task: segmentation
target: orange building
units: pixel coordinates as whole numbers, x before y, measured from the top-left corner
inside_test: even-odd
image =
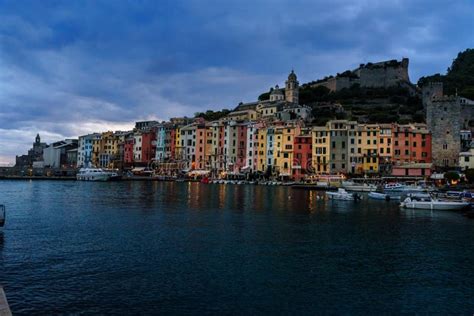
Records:
[[[425,124],[408,124],[406,125],[394,125],[392,133],[393,137],[393,151],[392,162],[396,164],[413,163],[431,163],[432,159],[431,152],[431,135]]]

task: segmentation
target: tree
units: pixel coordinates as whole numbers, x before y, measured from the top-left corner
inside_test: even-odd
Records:
[[[460,178],[460,174],[454,171],[448,171],[450,172],[446,172],[444,175],[445,180],[449,183],[452,183],[454,181],[458,181]]]
[[[420,87],[430,82],[442,82],[444,86],[444,93],[448,95],[454,95],[456,92],[460,95],[469,98],[474,97],[474,49],[466,49],[465,51],[458,53],[457,57],[453,60],[452,64],[448,69],[446,75],[437,74],[430,76],[419,78],[418,84]]]
[[[474,169],[467,169],[465,172],[465,176],[468,182],[472,184],[474,183]]]

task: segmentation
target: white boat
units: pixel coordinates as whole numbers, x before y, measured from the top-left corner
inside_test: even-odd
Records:
[[[350,193],[345,190],[346,189],[340,188],[336,191],[327,191],[326,193],[326,197],[327,195],[328,199],[339,200],[357,200],[361,198],[358,194],[354,193]]]
[[[77,174],[76,179],[82,181],[106,181],[110,180],[113,175],[112,173],[102,170],[104,169],[98,168],[89,167],[87,168],[81,168]]]
[[[5,223],[5,219],[6,215],[5,211],[5,207],[4,205],[0,205],[0,227],[3,227]]]
[[[384,192],[406,192],[404,193],[411,192],[421,192],[426,190],[419,186],[407,185],[399,183],[389,183],[384,185]]]
[[[347,190],[349,191],[362,192],[371,192],[376,190],[377,188],[377,186],[372,184],[362,183],[358,183],[351,181],[343,181],[342,183],[342,187]]]
[[[368,195],[369,198],[377,200],[383,200],[388,201],[393,198],[389,195],[385,193],[375,192],[369,192]]]
[[[442,201],[434,199],[427,199],[429,200],[423,199],[419,200],[415,198],[407,197],[402,203],[401,201],[400,207],[410,209],[416,209],[439,210],[460,210],[469,206],[469,202],[455,201]]]

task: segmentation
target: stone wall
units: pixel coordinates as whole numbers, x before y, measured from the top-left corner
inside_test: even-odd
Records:
[[[341,77],[332,77],[324,81],[313,84],[311,87],[324,86],[333,92],[341,90],[345,88],[349,88],[354,84],[360,84],[361,87],[372,88],[385,88],[399,85],[404,83],[410,87],[413,85],[410,82],[408,73],[409,59],[404,57],[400,62],[395,60],[376,63],[361,64],[360,67],[351,72],[356,76],[352,77],[339,76]]]
[[[460,139],[461,121],[461,103],[460,97],[450,96],[433,96],[430,98],[425,97],[424,101],[426,108],[426,122],[432,134],[432,150],[433,164],[437,167],[457,167],[459,154],[461,147]]]
[[[409,62],[408,58],[404,58],[401,62],[394,61],[390,61],[373,64],[362,65],[354,71],[359,77],[361,87],[365,87],[376,88],[385,87],[385,88],[397,85],[401,81],[409,82],[408,68]]]
[[[474,132],[474,101],[468,99],[462,98],[461,99],[461,110],[462,128],[464,129],[468,129]]]

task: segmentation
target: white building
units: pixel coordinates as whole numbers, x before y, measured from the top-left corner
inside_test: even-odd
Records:
[[[471,147],[469,151],[465,152],[461,152],[459,156],[459,165],[462,171],[463,170],[470,169],[474,169],[474,143],[471,143]]]
[[[186,168],[191,169],[193,164],[196,160],[195,152],[196,138],[196,124],[190,124],[180,129],[180,138],[183,157],[186,162]]]
[[[138,132],[135,132],[133,136],[134,140],[133,155],[135,163],[136,162],[141,162],[142,158],[141,156],[142,152],[142,136],[141,132],[137,131]]]

